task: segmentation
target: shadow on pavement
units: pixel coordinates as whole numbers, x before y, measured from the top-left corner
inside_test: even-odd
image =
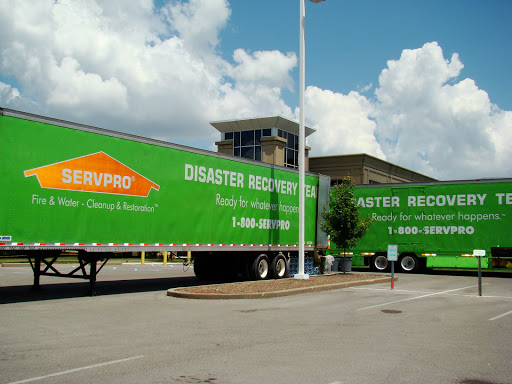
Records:
[[[12,286],[8,286],[0,287],[0,304],[7,304],[23,302],[39,301],[83,297],[88,297],[89,281],[79,281],[81,282],[45,284],[41,284],[40,289],[36,290],[32,289],[32,285]],[[104,296],[131,293],[162,291],[164,295],[168,289],[173,288],[194,286],[210,284],[214,282],[205,282],[198,279],[194,276],[181,277],[157,278],[123,280],[101,281],[96,281],[96,296]]]

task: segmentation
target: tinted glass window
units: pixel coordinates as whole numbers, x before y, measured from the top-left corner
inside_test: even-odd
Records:
[[[296,136],[292,134],[288,134],[287,143],[287,148],[289,148],[293,149],[294,147],[294,136]]]
[[[247,158],[250,159],[254,159],[254,147],[252,146],[250,147],[242,147],[241,150],[241,157]]]
[[[262,130],[255,130],[255,145],[261,145],[261,141],[260,139],[262,134]]]
[[[241,146],[247,146],[254,145],[254,131],[250,130],[252,131],[242,131],[241,134]]]
[[[292,150],[294,149],[288,149],[286,150],[286,154],[287,160],[286,158],[287,165],[294,166],[295,166],[295,158],[294,153],[296,152]]]

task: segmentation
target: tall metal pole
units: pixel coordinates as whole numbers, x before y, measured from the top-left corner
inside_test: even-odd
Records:
[[[298,158],[299,162],[299,241],[299,267],[298,274],[294,275],[295,278],[300,279],[309,279],[309,275],[304,273],[304,231],[305,213],[304,200],[305,166],[305,129],[304,106],[305,78],[305,0],[300,0],[300,41],[299,64],[299,146],[298,150],[299,150]]]
[[[305,183],[305,121],[304,104],[305,82],[305,0],[300,0],[300,41],[299,64],[299,144],[298,153],[299,183],[299,248],[299,266],[298,274],[293,275],[298,279],[309,279],[309,275],[304,273],[305,233],[305,191],[304,187]],[[318,3],[325,0],[309,0],[314,3]]]

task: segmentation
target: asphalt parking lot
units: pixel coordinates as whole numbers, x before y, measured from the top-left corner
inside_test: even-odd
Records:
[[[505,277],[483,277],[483,297],[478,297],[477,276],[423,275],[399,275],[393,291],[387,283],[311,294],[256,300],[195,300],[167,297],[166,290],[172,287],[198,284],[191,270],[184,272],[181,265],[107,265],[98,276],[97,297],[86,297],[87,282],[42,276],[43,291],[31,292],[32,273],[29,267],[0,268],[0,383],[284,383],[465,383],[512,383],[512,279]]]

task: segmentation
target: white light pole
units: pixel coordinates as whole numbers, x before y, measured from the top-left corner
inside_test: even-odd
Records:
[[[305,174],[305,129],[304,106],[305,78],[305,0],[300,0],[300,41],[299,64],[299,150],[299,154],[298,158],[299,162],[299,244],[299,268],[298,273],[293,276],[297,279],[309,279],[309,275],[304,273],[304,269],[305,223],[305,200],[304,196]],[[318,3],[325,0],[309,0],[314,3]]]

